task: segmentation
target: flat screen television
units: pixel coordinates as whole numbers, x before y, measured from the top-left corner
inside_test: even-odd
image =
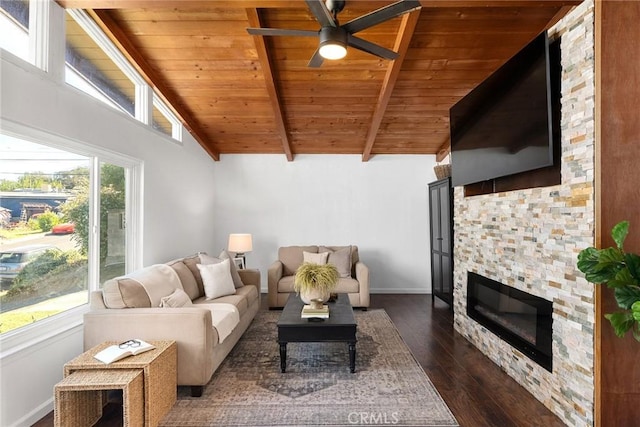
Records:
[[[452,181],[453,186],[467,185],[553,165],[554,157],[554,118],[560,117],[553,110],[559,103],[559,77],[560,67],[559,40],[550,46],[547,33],[543,32],[484,81],[450,109]]]

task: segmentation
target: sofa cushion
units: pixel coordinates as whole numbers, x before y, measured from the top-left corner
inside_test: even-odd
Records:
[[[303,250],[312,253],[318,253],[318,246],[289,246],[287,247],[280,247],[278,251],[278,259],[283,263],[283,276],[289,276],[294,275],[299,266],[303,263]]]
[[[356,279],[350,278],[339,278],[335,288],[333,292],[340,293],[356,293],[360,292],[359,283]]]
[[[231,276],[229,264],[231,260],[227,259],[218,263],[206,264],[196,264],[201,274],[204,286],[206,299],[208,300],[235,293],[235,287]]]
[[[171,294],[177,289],[183,289],[180,280],[176,272],[169,266],[165,264],[156,264],[133,272],[124,276],[117,277],[106,281],[103,285],[103,296],[106,308],[126,308],[159,307],[161,298]]]
[[[181,289],[176,289],[171,295],[161,298],[160,307],[167,308],[172,308],[189,306],[193,305],[192,301],[186,292]]]
[[[334,291],[332,292],[343,293],[359,293],[359,283],[356,279],[350,278],[339,278]],[[283,276],[278,282],[278,288],[277,286],[278,293],[295,293],[294,286],[294,276]]]
[[[196,281],[198,288],[198,293],[200,297],[204,296],[204,287],[199,269],[197,268],[197,264],[200,263],[200,259],[199,254],[195,254],[182,259],[183,263],[187,266],[192,273]]]
[[[328,256],[329,256],[329,252],[312,253],[311,252],[303,251],[303,262],[307,264],[307,262],[316,264],[323,265],[327,264]]]
[[[288,293],[295,292],[294,289],[294,282],[295,276],[283,276],[278,282],[278,286],[277,288],[279,293]]]
[[[218,298],[215,301],[215,303],[223,303],[232,304],[238,308],[241,317],[247,312],[249,305],[246,296],[242,295],[235,294],[233,295],[229,295]]]
[[[166,264],[175,270],[179,277],[183,288],[185,292],[191,300],[193,300],[201,296],[200,289],[192,272],[182,260],[176,260]]]
[[[351,259],[351,246],[346,246],[342,248],[338,249],[332,249],[324,246],[320,246],[319,249],[320,252],[328,252],[328,263],[334,265],[338,271],[339,277],[343,278],[347,278],[351,277],[352,264]]]
[[[151,302],[147,293],[141,283],[133,279],[123,277],[118,279],[112,279],[106,282],[103,286],[103,296],[106,308],[147,308],[151,307]]]
[[[244,284],[238,272],[237,267],[233,258],[225,249],[220,253],[219,258],[223,260],[228,258],[230,262],[230,271],[235,288],[239,288],[245,285]]]
[[[225,303],[212,303],[207,305],[212,315],[212,323],[218,334],[218,342],[221,343],[229,336],[240,322],[240,317],[239,310],[234,305]]]
[[[247,303],[247,306],[250,306],[254,301],[258,300],[260,296],[256,287],[254,286],[245,286],[236,290],[236,295],[244,297]]]

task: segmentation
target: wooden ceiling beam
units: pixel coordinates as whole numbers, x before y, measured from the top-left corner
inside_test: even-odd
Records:
[[[126,36],[120,28],[111,18],[106,11],[100,10],[89,10],[88,12],[105,33],[117,47],[122,52],[137,69],[149,85],[156,88],[156,92],[174,112],[187,130],[208,154],[216,161],[220,161],[220,153],[211,146],[211,142],[204,137],[205,133],[198,124],[190,120],[191,114],[181,106],[182,103],[179,96],[172,90],[164,84],[162,80]]]
[[[369,130],[368,132],[362,157],[363,163],[370,159],[374,143],[381,123],[394,88],[413,35],[414,31],[420,15],[420,8],[410,13],[403,15],[394,48],[398,55],[397,59],[393,60],[387,70],[376,105]]]
[[[286,127],[284,122],[281,103],[276,85],[271,62],[263,36],[253,36],[258,56],[264,76],[265,83],[273,111],[275,124],[281,139],[283,150],[288,161],[293,161],[293,155]],[[257,28],[262,27],[260,17],[257,9],[246,9],[246,12],[250,27]]]
[[[448,137],[447,139],[438,150],[436,154],[436,162],[440,162],[444,160],[450,153],[451,149],[450,138]]]
[[[302,1],[296,2],[289,0],[231,0],[223,2],[212,0],[57,0],[58,4],[65,8],[93,9],[180,9],[216,7],[248,9],[259,8],[290,8],[295,7],[306,8],[306,4]],[[479,7],[483,8],[490,7],[554,7],[571,6],[579,4],[584,0],[421,0],[422,7],[431,8],[452,7],[456,8]],[[393,0],[351,0],[356,3],[358,8],[368,8],[375,9],[390,4]]]

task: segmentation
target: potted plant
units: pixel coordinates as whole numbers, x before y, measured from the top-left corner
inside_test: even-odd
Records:
[[[605,314],[605,318],[609,320],[614,329],[617,336],[622,337],[631,329],[635,339],[640,341],[640,256],[632,253],[626,253],[622,247],[628,233],[629,225],[628,221],[622,221],[613,227],[611,235],[617,246],[599,250],[592,247],[583,250],[579,253],[577,267],[585,276],[588,281],[595,284],[604,284],[613,291],[618,307],[623,309],[614,313]]]
[[[338,272],[335,266],[331,264],[318,264],[306,262],[297,269],[294,279],[294,290],[299,294],[301,298],[306,304],[310,304],[312,299],[322,299],[324,303],[329,299],[331,291],[335,288],[338,280]]]

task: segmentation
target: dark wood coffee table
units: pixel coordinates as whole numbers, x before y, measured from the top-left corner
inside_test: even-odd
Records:
[[[352,308],[347,294],[339,294],[337,300],[329,303],[329,319],[301,319],[301,312],[304,304],[298,295],[291,293],[277,323],[281,363],[281,372],[286,372],[286,350],[288,342],[348,342],[350,369],[351,374],[355,372],[356,339],[356,330],[357,326]]]

